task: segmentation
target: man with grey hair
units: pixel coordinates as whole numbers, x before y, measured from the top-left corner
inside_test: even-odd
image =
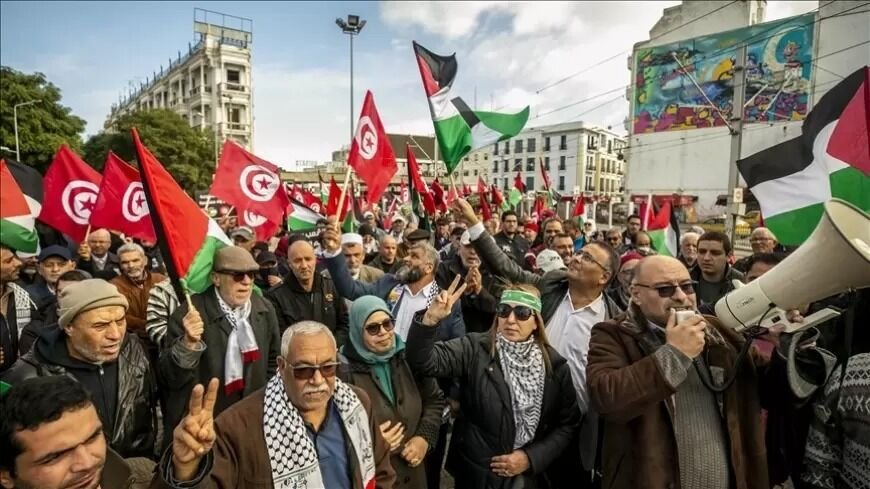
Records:
[[[767,227],[758,227],[752,231],[749,239],[752,250],[752,254],[737,261],[733,266],[733,268],[743,273],[747,272],[750,264],[750,260],[753,256],[770,253],[774,253],[778,251],[779,245],[776,237]]]
[[[396,334],[405,339],[412,323],[414,315],[419,311],[427,309],[440,290],[435,278],[439,263],[439,253],[427,242],[418,242],[409,247],[408,253],[404,258],[402,267],[394,273],[388,273],[373,283],[367,284],[353,279],[348,270],[347,262],[341,251],[341,234],[337,225],[330,223],[322,236],[322,241],[325,251],[325,262],[337,290],[342,297],[352,300],[364,295],[372,295],[382,298],[390,307],[395,320]],[[452,314],[442,321],[438,328],[438,340],[444,340],[465,335],[465,325],[461,310],[461,305],[458,301],[454,306]]]
[[[368,283],[373,283],[385,273],[381,270],[364,264],[365,254],[365,250],[362,235],[355,233],[347,233],[342,235],[341,247],[353,279]]]
[[[164,457],[160,465],[160,476],[169,486],[250,488],[257,487],[297,487],[352,489],[392,488],[395,482],[395,473],[390,463],[390,451],[378,428],[379,421],[372,410],[370,398],[364,391],[335,378],[339,364],[335,339],[327,325],[313,321],[302,321],[288,328],[281,338],[281,353],[277,360],[277,372],[264,387],[226,410],[215,422],[212,415],[219,387],[213,379],[205,393],[202,386],[196,386],[191,397],[188,414],[174,430],[171,456]]]
[[[685,265],[687,269],[691,269],[697,261],[698,255],[698,240],[700,236],[699,234],[692,232],[685,232],[680,238],[680,247],[678,259]]]
[[[121,275],[110,281],[127,300],[129,304],[126,313],[127,329],[138,336],[146,348],[153,365],[156,365],[160,345],[151,342],[146,330],[147,309],[150,291],[154,285],[166,279],[165,275],[149,272],[149,261],[144,250],[140,245],[133,243],[127,243],[120,247],[117,254]]]

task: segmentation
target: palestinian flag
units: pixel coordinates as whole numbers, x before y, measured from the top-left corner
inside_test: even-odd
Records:
[[[349,188],[345,197],[346,201],[345,216],[341,227],[343,233],[356,233],[360,223],[361,222],[358,203],[354,195],[355,194],[353,180],[349,184]]]
[[[291,204],[288,208],[288,215],[287,226],[288,230],[298,233],[304,233],[316,230],[316,224],[318,220],[326,218],[324,216],[313,210],[302,203],[291,199]]]
[[[0,243],[17,251],[28,253],[37,253],[39,249],[39,238],[35,228],[35,219],[28,201],[4,160],[0,160]]]
[[[421,76],[443,161],[447,167],[448,174],[452,174],[462,158],[469,152],[515,136],[524,128],[529,116],[529,107],[515,114],[473,110],[459,97],[452,94],[452,86],[458,70],[458,66],[455,55],[445,56],[437,55],[413,41],[413,47]]]
[[[131,131],[145,193],[161,252],[166,264],[167,271],[179,298],[183,297],[185,293],[201,293],[211,286],[210,275],[212,271],[214,253],[219,249],[233,244],[216,222],[210,218],[184,191],[161,164],[141,142],[137,131],[134,127]]]
[[[650,237],[652,246],[659,254],[674,257],[678,257],[679,245],[679,225],[675,214],[673,210],[671,202],[666,202],[661,208],[655,209],[658,206],[654,203],[654,208],[647,224],[646,231]]]
[[[738,162],[738,169],[759,203],[767,226],[782,244],[799,245],[808,238],[817,225],[823,213],[823,203],[832,198],[840,198],[866,211],[870,210],[870,148],[868,144],[868,121],[870,117],[870,68],[864,67],[851,74],[822,97],[804,121],[801,136],[764,150]]]

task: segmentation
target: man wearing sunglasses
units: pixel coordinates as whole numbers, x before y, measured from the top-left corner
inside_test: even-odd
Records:
[[[619,266],[619,258],[611,247],[601,242],[591,242],[564,262],[568,270],[554,270],[541,275],[529,272],[518,266],[498,248],[482,227],[469,204],[461,199],[456,199],[456,211],[468,221],[471,241],[483,263],[487,264],[494,272],[510,282],[530,284],[537,287],[541,292],[542,314],[550,344],[567,360],[578,399],[578,406],[584,415],[578,441],[572,444],[559,464],[567,469],[576,465],[577,459],[581,460],[588,475],[576,486],[584,489],[591,478],[596,456],[597,428],[598,424],[596,414],[590,409],[586,385],[586,359],[589,348],[589,339],[593,325],[617,316],[622,312],[615,302],[603,292],[616,274]],[[568,250],[573,251],[572,239],[567,235]]]
[[[278,321],[272,305],[258,294],[253,294],[254,279],[259,272],[259,266],[247,250],[233,245],[218,250],[215,254],[211,277],[212,285],[202,293],[193,295],[186,301],[182,298],[179,306],[170,319],[159,364],[160,377],[164,383],[160,389],[167,409],[164,418],[167,436],[184,415],[188,396],[194,385],[207,383],[213,376],[221,380],[215,408],[217,414],[265,385],[268,379],[275,373],[280,347]]]
[[[650,256],[638,261],[631,284],[632,303],[627,316],[595,325],[592,331],[587,368],[589,394],[593,404],[605,421],[602,460],[622,462],[604,464],[603,486],[619,489],[679,487],[689,489],[769,488],[764,435],[760,419],[760,370],[756,366],[757,359],[746,356],[740,365],[734,365],[743,339],[711,316],[694,315],[678,320],[674,310],[697,311],[697,297],[694,283],[687,269],[678,259],[664,256]],[[740,371],[735,382],[721,394],[715,394],[701,381],[701,371],[717,384],[736,368]]]

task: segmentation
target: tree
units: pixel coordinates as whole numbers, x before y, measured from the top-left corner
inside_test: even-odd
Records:
[[[56,150],[64,143],[74,150],[79,151],[82,145],[81,135],[85,129],[85,121],[81,118],[73,115],[71,109],[61,104],[61,90],[53,84],[41,73],[26,74],[6,66],[0,66],[0,144],[15,151],[14,112],[14,105],[35,100],[39,102],[19,108],[18,113],[19,147],[22,162],[43,172],[50,163]],[[14,158],[14,154],[4,151],[3,158]]]
[[[90,137],[83,147],[83,159],[100,171],[110,150],[126,161],[131,162],[136,161],[130,130],[133,126],[137,129],[143,142],[186,191],[193,195],[207,190],[211,183],[215,165],[215,136],[211,130],[202,131],[192,128],[184,118],[170,109],[153,109],[130,112],[119,117],[108,130]]]

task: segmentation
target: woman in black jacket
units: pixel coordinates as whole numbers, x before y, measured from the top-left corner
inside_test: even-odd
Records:
[[[426,489],[427,484],[424,460],[430,449],[435,447],[446,401],[442,391],[434,378],[415,376],[405,361],[404,350],[405,346],[400,336],[395,334],[393,318],[387,305],[381,298],[374,296],[361,296],[353,302],[349,316],[349,341],[341,349],[342,368],[341,373],[342,380],[361,388],[369,395],[373,411],[380,422],[381,433],[391,448],[391,463],[396,473],[395,489]]]
[[[457,377],[460,381],[460,412],[455,424],[446,467],[454,477],[457,489],[559,488],[575,486],[577,481],[555,480],[549,471],[551,463],[568,447],[579,425],[580,413],[568,365],[547,343],[538,290],[528,286],[515,286],[505,290],[496,309],[497,317],[488,333],[469,333],[464,337],[436,343],[434,326],[449,313],[454,302],[462,296],[465,286],[457,287],[458,279],[436,298],[428,309],[417,314],[408,336],[407,351],[409,363],[419,374],[438,377]]]

